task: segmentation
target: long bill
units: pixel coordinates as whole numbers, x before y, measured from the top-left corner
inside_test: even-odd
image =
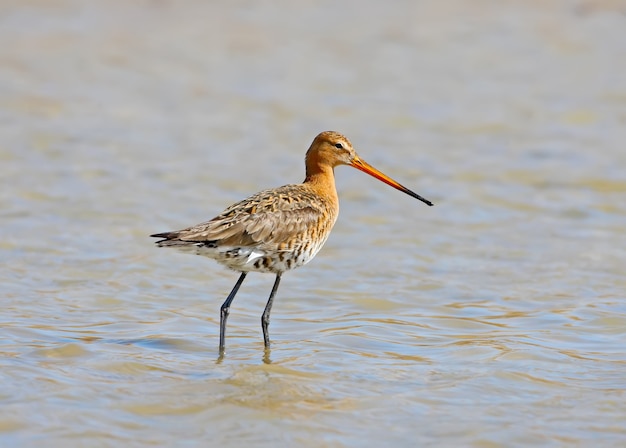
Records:
[[[433,203],[407,188],[367,163],[357,156],[354,159],[350,165],[355,168],[366,173],[391,186],[396,189],[425,203],[430,206],[434,205]]]

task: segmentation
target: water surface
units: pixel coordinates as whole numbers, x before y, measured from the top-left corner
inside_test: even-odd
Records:
[[[0,444],[8,446],[382,446],[622,446],[626,438],[626,275],[626,150],[626,4],[618,1],[480,2],[242,2],[110,2],[52,0],[6,3],[0,7],[0,146],[1,291]],[[273,281],[272,276],[249,275],[231,309],[226,358],[217,362],[219,307],[238,276],[205,259],[154,248],[147,234],[185,227],[209,219],[231,203],[261,189],[303,180],[303,154],[316,133],[330,128],[347,134],[363,158],[437,204],[430,208],[346,166],[336,170],[342,212],[329,241],[313,263],[285,275],[271,316],[272,351],[264,355],[259,319]]]

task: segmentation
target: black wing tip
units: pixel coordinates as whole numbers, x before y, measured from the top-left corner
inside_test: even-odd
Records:
[[[168,241],[169,241],[178,237],[178,232],[165,232],[161,233],[158,233],[150,235],[150,237],[157,238],[161,238],[161,240],[155,242],[157,245],[163,242]]]

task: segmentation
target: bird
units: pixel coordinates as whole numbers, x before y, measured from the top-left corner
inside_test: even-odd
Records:
[[[185,252],[208,257],[241,274],[220,309],[220,328],[219,351],[222,356],[225,350],[226,325],[232,302],[248,273],[255,272],[275,274],[275,281],[261,317],[261,323],[265,349],[269,351],[270,343],[268,330],[271,310],[283,273],[302,266],[312,260],[325,243],[338,217],[339,205],[334,176],[334,168],[341,165],[349,165],[430,206],[432,202],[407,188],[367,163],[359,156],[348,138],[335,131],[326,131],[316,135],[305,156],[306,172],[304,182],[261,191],[230,206],[211,220],[180,230],[154,234],[150,237],[161,238],[155,243],[158,247],[173,248]]]

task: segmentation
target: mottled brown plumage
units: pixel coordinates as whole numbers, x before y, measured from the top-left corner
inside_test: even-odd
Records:
[[[242,274],[221,308],[220,333],[220,353],[224,351],[225,326],[231,302],[248,272],[275,273],[276,280],[262,317],[262,324],[265,346],[269,348],[269,336],[267,330],[272,303],[283,272],[303,265],[312,259],[325,243],[338,216],[339,207],[334,178],[334,168],[339,165],[350,165],[428,204],[432,203],[391,179],[359,158],[348,139],[337,132],[328,131],[321,133],[315,138],[306,154],[306,177],[303,183],[289,185],[262,191],[234,204],[212,220],[181,230],[150,235],[162,239],[156,243],[160,247],[170,247],[216,259],[220,263]]]
[[[288,185],[274,189],[262,191],[233,205],[211,220],[183,230],[156,235],[166,239],[157,243],[162,247],[172,247],[213,258],[231,269],[242,272],[258,271],[277,274],[302,265],[309,261],[321,247],[336,220],[338,210],[337,199],[319,196],[309,184]]]

